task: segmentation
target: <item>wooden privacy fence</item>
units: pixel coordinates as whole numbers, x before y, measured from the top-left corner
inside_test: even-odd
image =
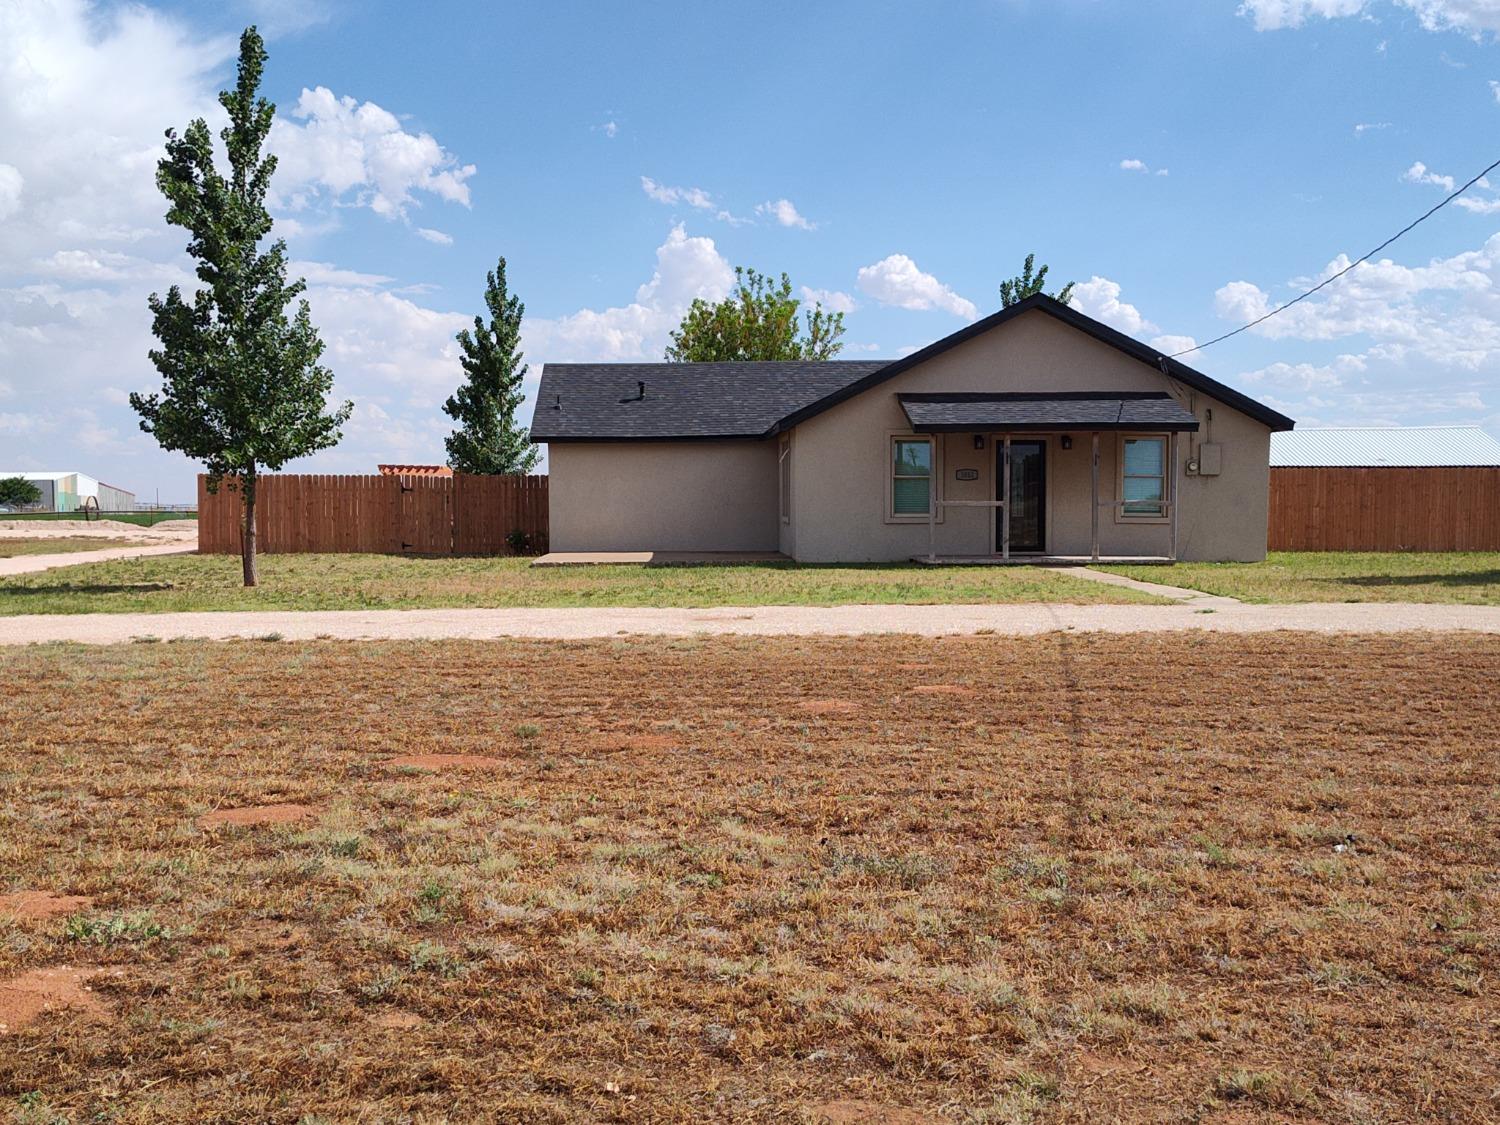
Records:
[[[492,555],[517,553],[508,540],[517,531],[527,537],[522,553],[545,553],[548,539],[548,478],[544,475],[483,476],[458,474],[448,477],[357,475],[269,475],[258,478],[256,522],[258,549],[268,553],[354,552],[429,555]],[[205,476],[198,481],[199,551],[205,553],[240,553],[241,547],[242,496],[227,479],[216,494],[208,494]]]
[[[1271,550],[1381,551],[1412,550],[1438,551],[1500,550],[1500,467],[1359,468],[1343,467],[1280,467],[1271,469],[1269,543]]]

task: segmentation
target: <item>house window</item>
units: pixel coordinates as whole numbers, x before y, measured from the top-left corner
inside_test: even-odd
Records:
[[[933,459],[933,444],[930,438],[893,438],[892,442],[891,513],[893,517],[914,516],[928,516],[932,509]]]
[[[1140,437],[1123,437],[1121,444],[1121,499],[1124,503],[1121,509],[1122,518],[1157,519],[1165,517],[1167,439],[1161,435]]]
[[[785,434],[780,437],[779,448],[779,502],[781,523],[789,524],[791,520],[791,434]]]

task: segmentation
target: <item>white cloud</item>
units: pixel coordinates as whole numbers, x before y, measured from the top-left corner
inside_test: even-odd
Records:
[[[467,207],[470,203],[468,180],[477,172],[473,164],[461,164],[429,134],[407,132],[395,115],[374,103],[336,95],[326,87],[304,88],[288,116],[277,115],[267,146],[278,155],[278,170],[273,186],[278,206],[296,213],[318,200],[363,206],[388,219],[405,218],[421,192]]]
[[[1454,190],[1455,182],[1452,176],[1433,173],[1424,163],[1417,161],[1403,174],[1402,179],[1407,182],[1419,184],[1428,184],[1439,187],[1450,193]]]
[[[858,307],[855,299],[849,294],[841,291],[824,289],[816,289],[803,286],[800,291],[803,301],[808,304],[821,304],[827,311],[848,313],[853,311]]]
[[[555,319],[528,317],[523,327],[524,348],[537,376],[543,362],[653,360],[662,358],[670,334],[694,299],[716,302],[728,295],[734,283],[734,272],[710,238],[687,235],[682,223],[672,227],[665,242],[656,251],[656,268],[651,278],[639,286],[631,303],[598,310],[586,308]]]
[[[1132,337],[1138,337],[1157,332],[1157,327],[1143,316],[1136,307],[1120,300],[1121,287],[1117,282],[1095,275],[1085,282],[1075,284],[1070,303],[1071,307]]]
[[[451,235],[437,229],[422,227],[417,227],[414,232],[425,240],[439,245],[448,246],[452,245],[454,241]]]
[[[716,205],[708,193],[697,187],[686,188],[663,185],[646,176],[641,176],[641,185],[644,192],[655,201],[669,205],[684,203],[691,207],[702,210],[716,210]]]
[[[1197,339],[1189,335],[1181,335],[1166,334],[1153,337],[1148,341],[1151,346],[1164,355],[1170,356],[1195,349],[1198,345]]]
[[[1500,102],[1500,81],[1491,80],[1488,84],[1497,102]]]
[[[974,303],[959,295],[932,275],[921,271],[913,260],[905,254],[892,254],[878,262],[858,269],[857,280],[861,290],[882,304],[913,310],[941,309],[970,321],[978,318],[978,311]]]
[[[374,288],[382,286],[394,280],[388,276],[366,273],[340,268],[330,263],[301,260],[290,260],[287,264],[288,277],[302,277],[310,285],[322,285],[361,288]]]
[[[1361,136],[1367,132],[1384,130],[1391,127],[1392,122],[1373,122],[1369,123],[1359,123],[1354,126],[1354,132],[1356,136]]]
[[[1267,31],[1301,27],[1309,18],[1333,19],[1366,15],[1378,5],[1368,0],[1245,0],[1238,9],[1240,14],[1251,17],[1257,30]],[[1485,32],[1500,32],[1500,3],[1495,0],[1394,0],[1395,6],[1415,13],[1421,26],[1428,31],[1456,31],[1476,37]]]
[[[604,133],[606,137],[612,139],[617,136],[619,127],[615,120],[608,120],[597,128]]]
[[[24,179],[20,171],[12,165],[0,163],[0,220],[6,219],[17,212],[20,208]]]
[[[1149,172],[1148,166],[1142,161],[1132,158],[1121,160],[1119,165],[1120,169],[1128,171]]]
[[[815,229],[816,225],[802,216],[790,200],[783,198],[778,200],[761,203],[755,209],[757,213],[770,216],[783,227],[791,227],[809,230]]]
[[[1369,362],[1362,356],[1342,353],[1331,363],[1319,365],[1305,362],[1293,364],[1278,362],[1241,376],[1243,382],[1280,391],[1327,391],[1342,387],[1351,377],[1366,372]]]

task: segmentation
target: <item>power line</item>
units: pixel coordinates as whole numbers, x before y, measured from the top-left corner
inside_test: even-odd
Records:
[[[1405,227],[1357,260],[1300,295],[1242,326],[1206,342],[1170,355],[1172,359],[1201,350],[1246,331],[1268,320],[1309,297],[1341,278],[1389,246],[1457,198],[1500,166],[1498,159],[1454,191],[1426,212]]]

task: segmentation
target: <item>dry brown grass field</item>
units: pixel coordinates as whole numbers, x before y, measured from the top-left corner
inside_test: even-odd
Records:
[[[1500,1112],[1500,1012],[1495,1004],[1500,637],[1051,636],[1020,640],[993,637],[386,644],[185,643],[5,650],[0,661],[0,989],[0,1111],[22,1122],[918,1121],[1493,1121]]]

